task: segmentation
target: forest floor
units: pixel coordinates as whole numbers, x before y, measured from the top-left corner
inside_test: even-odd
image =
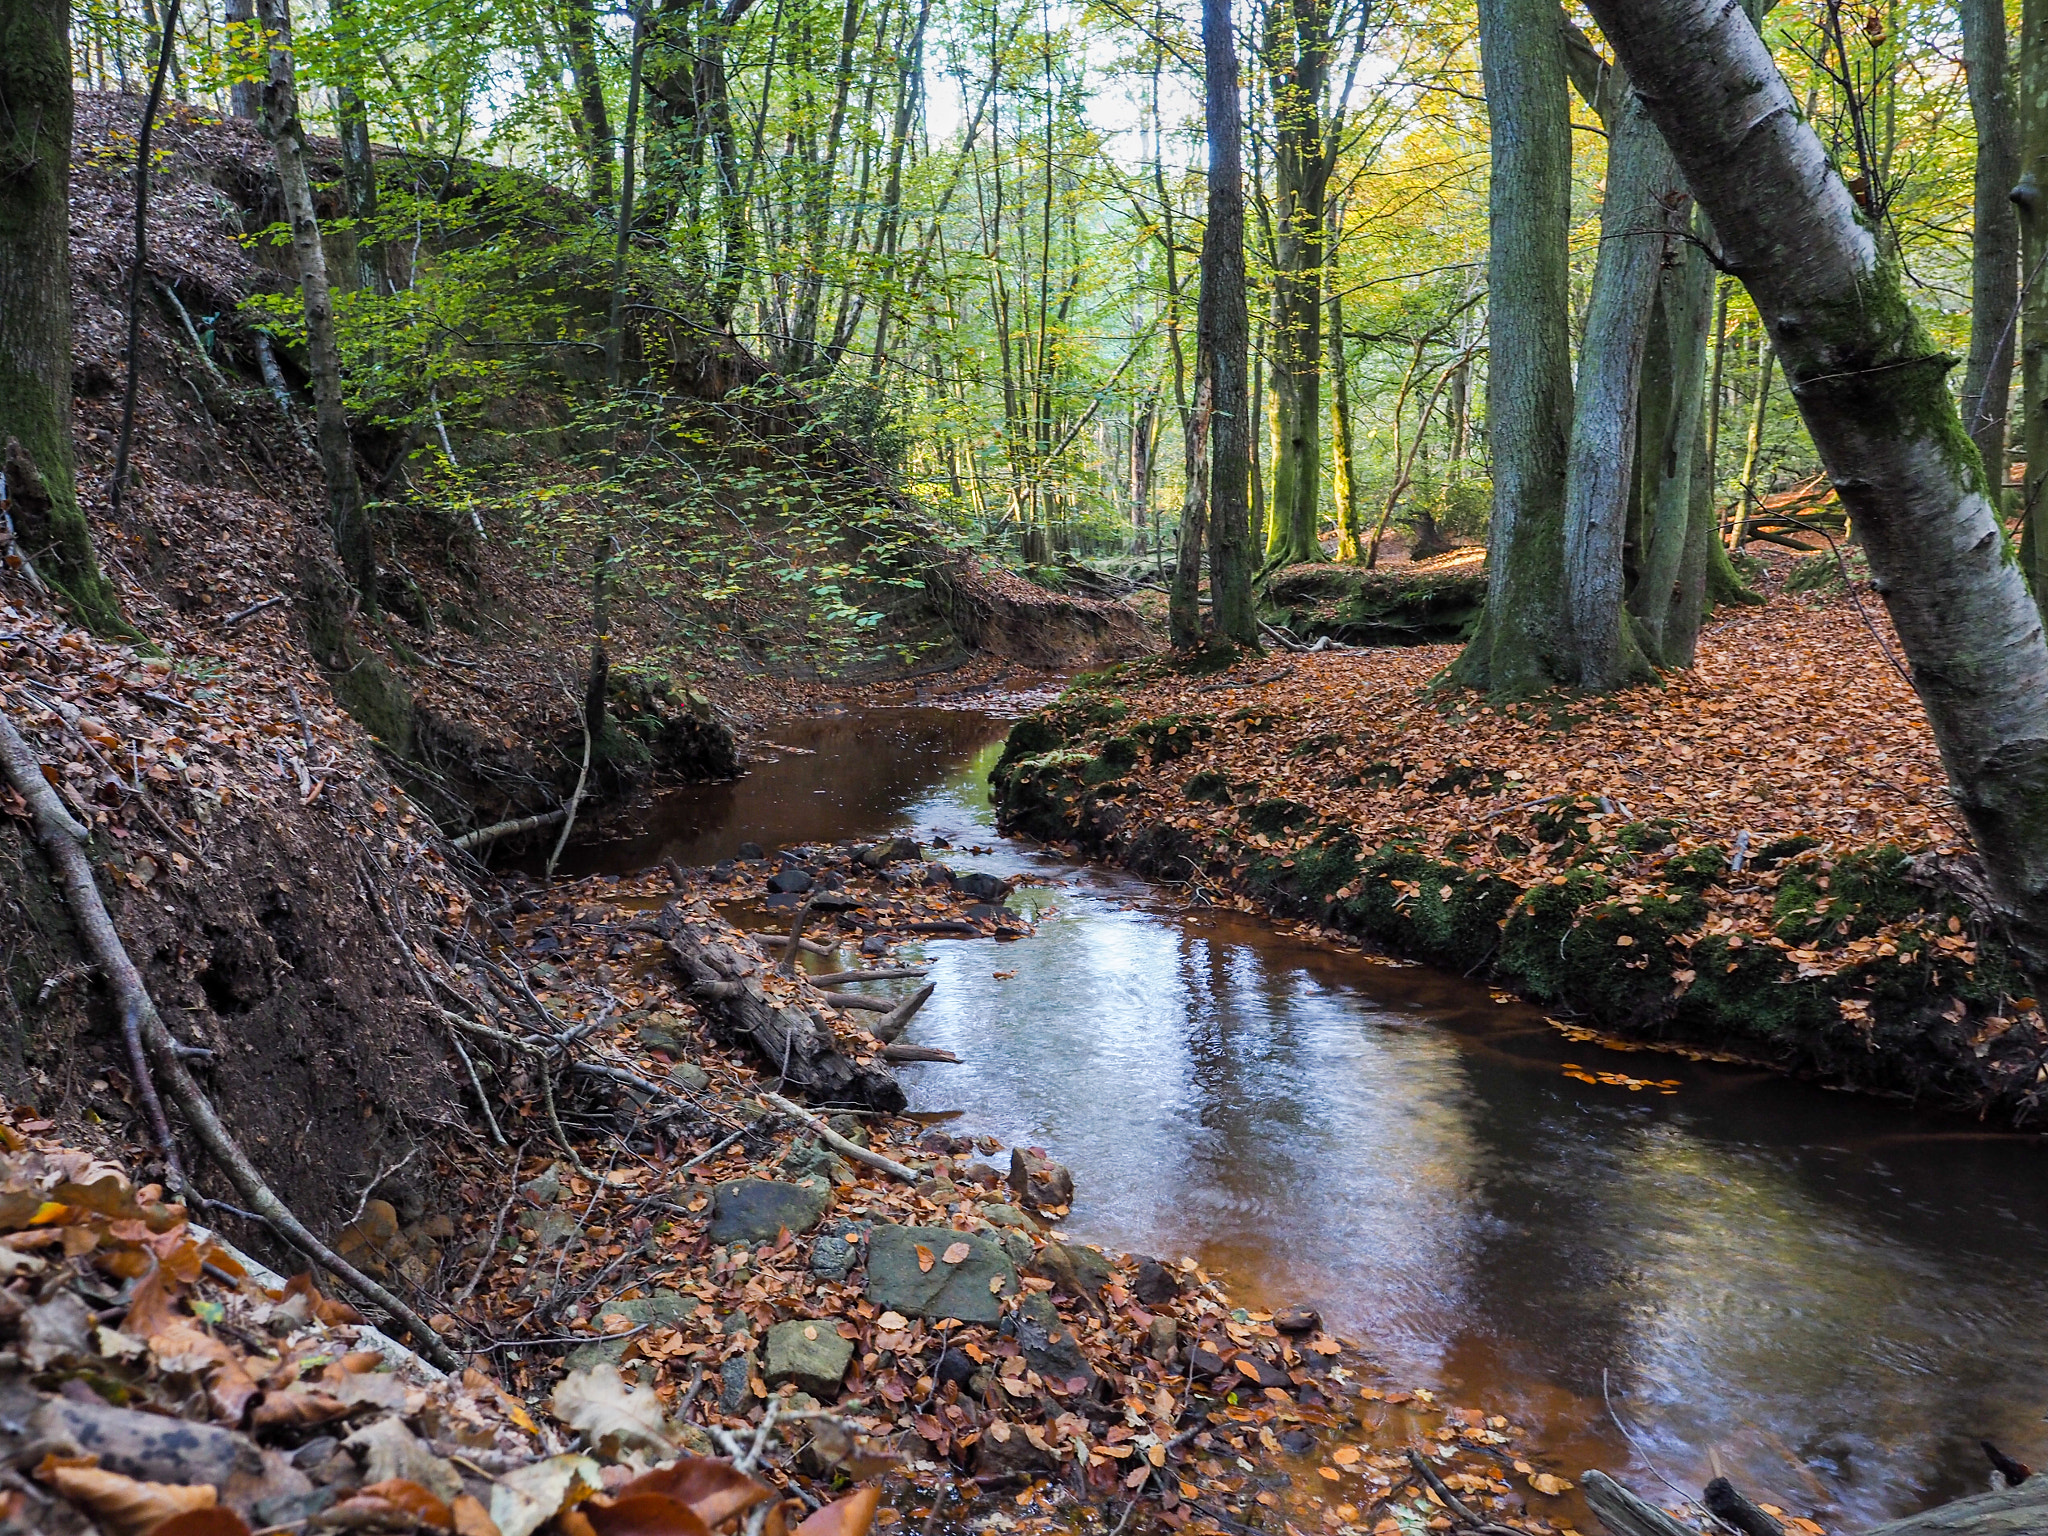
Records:
[[[1696,667],[1608,698],[1551,697],[1505,708],[1431,684],[1457,653],[1453,646],[1264,653],[1205,677],[1144,661],[1082,679],[1066,700],[1018,727],[999,777],[1004,824],[1193,887],[1202,895],[1494,979],[1566,1015],[1567,1026],[1623,1032],[1633,1042],[1715,1051],[1871,1090],[2026,1122],[2048,1081],[2048,1032],[1989,916],[1923,713],[1904,675],[1882,606],[1866,586],[1829,595],[1786,591],[1789,557],[1770,556],[1767,605],[1723,612],[1702,635]]]

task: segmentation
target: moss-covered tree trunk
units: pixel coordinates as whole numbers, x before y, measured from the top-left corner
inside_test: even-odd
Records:
[[[299,116],[291,38],[289,0],[257,0],[257,15],[271,41],[267,76],[263,84],[261,129],[273,147],[304,309],[316,421],[316,441],[327,492],[329,530],[339,559],[367,614],[377,612],[375,542],[356,469],[343,394],[340,357],[324,251],[304,155],[304,128]]]
[[[2012,933],[2032,967],[2048,969],[2048,651],[2040,619],[1987,494],[1981,463],[1944,382],[1951,361],[1931,344],[1851,196],[1748,17],[1718,0],[1590,0],[1590,8],[1640,93],[1777,343],[1792,393],[1841,499],[1859,530],[1872,572],[1908,660],[1951,784]]]
[[[2019,179],[2019,143],[2008,58],[2005,0],[1958,0],[1957,8],[1964,35],[1964,57],[1977,142],[1973,195],[1971,333],[1962,396],[1963,416],[1993,487],[2002,490],[2007,466],[2007,419],[2015,341],[2013,322],[2019,294],[2019,228],[2012,193]]]
[[[1577,681],[1563,596],[1563,504],[1572,404],[1568,252],[1571,156],[1563,40],[1556,0],[1479,0],[1479,32],[1490,123],[1488,432],[1493,474],[1487,606],[1478,629],[1453,668],[1458,681],[1493,693],[1514,696]]]
[[[1335,163],[1325,119],[1331,56],[1329,0],[1283,0],[1268,7],[1268,28],[1263,61],[1271,80],[1275,182],[1272,358],[1278,417],[1273,504],[1264,554],[1269,567],[1323,560],[1319,534],[1321,447],[1322,304],[1328,250],[1326,228],[1328,182]]]
[[[1681,599],[1680,582],[1704,587],[1705,563],[1695,558],[1693,481],[1705,438],[1704,405],[1707,331],[1712,303],[1712,269],[1699,246],[1688,244],[1668,253],[1653,318],[1658,368],[1645,374],[1638,473],[1648,514],[1648,537],[1629,602],[1652,660],[1663,666],[1689,665],[1703,605],[1690,591]]]
[[[71,434],[71,328],[68,200],[73,111],[69,0],[15,0],[0,9],[0,471],[7,478],[3,501],[15,525],[19,547],[45,580],[61,590],[82,623],[102,632],[122,628],[115,591],[100,572],[87,522],[77,500]]]

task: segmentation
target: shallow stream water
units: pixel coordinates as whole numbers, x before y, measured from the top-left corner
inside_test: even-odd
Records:
[[[709,863],[751,840],[769,848],[898,830],[951,842],[950,865],[1045,878],[1011,899],[1038,920],[1032,939],[929,944],[936,990],[908,1038],[957,1051],[965,1063],[903,1069],[915,1110],[958,1113],[948,1128],[1044,1148],[1074,1171],[1078,1194],[1066,1228],[1113,1251],[1194,1257],[1252,1305],[1308,1302],[1374,1352],[1397,1381],[1514,1418],[1569,1472],[1598,1465],[1668,1502],[1659,1474],[1694,1492],[1719,1469],[1757,1496],[1848,1531],[1986,1486],[1981,1437],[2039,1468],[2048,1456],[2048,1144],[1725,1066],[1569,1042],[1533,1008],[1495,1002],[1484,986],[1423,968],[1380,965],[1231,912],[1185,908],[1176,890],[1059,860],[995,835],[985,781],[1008,721],[976,711],[908,707],[794,722],[772,733],[783,748],[739,782],[668,795],[625,837],[576,851],[579,872],[628,872],[667,858]],[[1580,1081],[1564,1068],[1678,1083],[1675,1093]]]

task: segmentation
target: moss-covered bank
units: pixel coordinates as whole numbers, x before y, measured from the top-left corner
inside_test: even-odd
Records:
[[[1687,838],[1678,819],[1637,820],[1590,795],[1512,807],[1447,838],[1357,828],[1212,766],[1177,780],[1160,768],[1221,730],[1258,733],[1260,711],[1134,718],[1129,706],[1085,687],[1017,724],[991,776],[1000,826],[1159,878],[1241,895],[1275,916],[1308,921],[1408,957],[1493,981],[1598,1028],[1630,1038],[1724,1051],[1828,1083],[2024,1126],[2035,1116],[2048,1078],[2048,1033],[2024,975],[1938,861],[1885,843],[1845,852],[1796,836],[1737,850]],[[1544,876],[1520,881],[1470,862],[1483,842],[1502,852],[1545,855]],[[1465,765],[1424,786],[1437,794],[1467,793],[1485,770]],[[1351,776],[1401,781],[1404,767],[1388,761]]]

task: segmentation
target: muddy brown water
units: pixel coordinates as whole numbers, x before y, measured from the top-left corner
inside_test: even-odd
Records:
[[[955,1050],[966,1063],[904,1069],[915,1109],[953,1115],[952,1128],[1045,1148],[1073,1169],[1079,1191],[1067,1229],[1113,1251],[1195,1257],[1253,1305],[1316,1304],[1332,1327],[1363,1340],[1397,1381],[1514,1418],[1567,1473],[1600,1465],[1668,1503],[1659,1475],[1695,1491],[1720,1467],[1756,1496],[1848,1531],[1986,1486],[1981,1437],[2039,1468],[2048,1457],[2048,1145],[1724,1065],[1568,1042],[1537,1012],[1453,975],[1369,963],[1236,913],[1184,909],[1174,890],[1064,862],[995,835],[984,777],[1009,722],[989,712],[907,707],[796,722],[771,733],[788,748],[735,784],[676,792],[649,807],[628,836],[573,851],[582,872],[628,872],[667,858],[709,863],[751,840],[770,848],[896,830],[952,842],[952,866],[1045,877],[1011,899],[1039,921],[1031,940],[931,943],[936,991],[909,1038]],[[1578,1081],[1565,1067],[1679,1084],[1670,1094]]]

